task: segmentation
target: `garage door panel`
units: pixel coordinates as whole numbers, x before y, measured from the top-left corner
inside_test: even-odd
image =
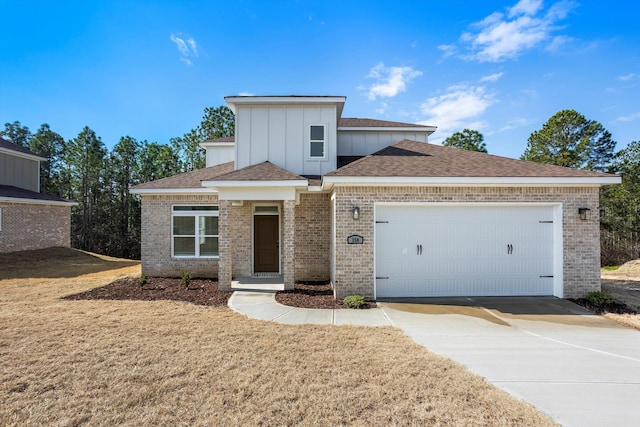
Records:
[[[376,280],[376,292],[378,297],[393,296],[512,295],[553,295],[553,279],[540,277],[553,274],[553,224],[548,222],[553,219],[553,208],[549,206],[421,206],[381,206],[376,209],[377,218],[389,222],[376,224],[376,276],[390,278]],[[422,254],[415,252],[421,246]]]

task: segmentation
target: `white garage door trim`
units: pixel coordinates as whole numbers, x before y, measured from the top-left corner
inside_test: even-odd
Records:
[[[557,297],[563,297],[563,223],[562,216],[563,208],[561,203],[435,203],[431,202],[411,203],[377,202],[374,205],[374,237],[373,241],[377,243],[377,238],[376,234],[377,230],[378,210],[379,207],[409,207],[443,207],[458,206],[462,208],[485,207],[483,206],[496,207],[526,207],[543,206],[552,208],[553,232],[553,295]],[[378,279],[377,269],[378,249],[374,243],[374,295],[377,299],[378,289],[378,280],[385,280],[383,279]]]

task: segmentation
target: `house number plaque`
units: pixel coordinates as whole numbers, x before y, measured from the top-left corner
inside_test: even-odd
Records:
[[[350,244],[362,244],[364,243],[364,239],[362,236],[358,235],[351,235],[347,237],[347,243]]]

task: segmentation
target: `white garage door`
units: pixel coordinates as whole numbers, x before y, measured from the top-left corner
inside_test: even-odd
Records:
[[[382,297],[549,295],[553,295],[553,206],[421,205],[382,205],[376,207],[375,243],[376,273],[376,297]]]

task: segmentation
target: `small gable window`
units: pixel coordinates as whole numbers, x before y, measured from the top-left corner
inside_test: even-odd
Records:
[[[309,138],[309,154],[311,158],[324,158],[326,150],[326,138],[325,125],[310,125]]]

